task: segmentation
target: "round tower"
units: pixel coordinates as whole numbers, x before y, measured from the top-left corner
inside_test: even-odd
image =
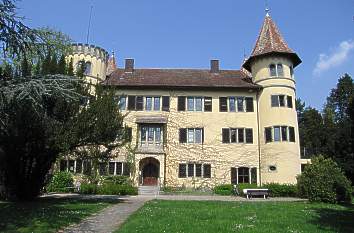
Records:
[[[106,74],[108,58],[108,52],[100,47],[87,44],[77,43],[72,45],[72,54],[68,55],[67,58],[68,61],[72,60],[73,64],[74,71],[75,73],[82,62],[85,66],[85,71],[84,73],[87,81],[95,84],[102,81],[106,79]]]
[[[296,177],[300,172],[301,167],[300,162],[300,153],[299,136],[297,116],[295,105],[296,93],[294,74],[293,69],[302,62],[297,54],[290,49],[284,40],[275,24],[267,12],[258,40],[251,55],[242,66],[252,73],[253,82],[263,87],[257,96],[258,110],[259,144],[260,180],[261,184],[268,183],[296,183]]]

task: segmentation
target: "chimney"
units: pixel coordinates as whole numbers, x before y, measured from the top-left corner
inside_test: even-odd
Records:
[[[214,60],[214,59],[210,61],[210,72],[213,73],[219,73],[219,60]]]
[[[128,58],[130,59],[125,59],[125,72],[127,72],[132,73],[134,70],[134,59]]]

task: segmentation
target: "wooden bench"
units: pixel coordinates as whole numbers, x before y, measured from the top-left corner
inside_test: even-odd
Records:
[[[247,199],[249,199],[253,197],[254,196],[263,196],[264,199],[268,198],[269,194],[269,190],[267,189],[243,189],[243,193],[246,195]]]

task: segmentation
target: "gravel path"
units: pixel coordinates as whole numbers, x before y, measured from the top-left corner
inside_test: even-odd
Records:
[[[63,194],[51,194],[46,197],[67,198],[95,199],[106,198],[104,199],[110,198],[122,201],[121,202],[106,208],[100,212],[89,217],[77,224],[69,226],[63,230],[58,231],[58,233],[110,233],[118,229],[123,222],[133,213],[143,206],[147,201],[155,199],[162,200],[181,200],[204,201],[224,201],[265,202],[273,201],[282,202],[306,201],[307,200],[296,198],[271,198],[265,199],[261,198],[247,199],[242,197],[230,196],[222,196],[212,195],[208,196],[178,195],[169,195],[147,196],[143,195],[123,197],[115,196],[89,195]]]

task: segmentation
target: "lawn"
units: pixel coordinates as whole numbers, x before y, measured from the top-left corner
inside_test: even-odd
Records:
[[[112,204],[117,203],[116,200],[93,199],[89,200],[44,198],[41,198],[35,201],[19,203],[0,202],[0,232],[19,232],[24,233],[31,232],[40,233],[55,232],[59,229],[74,223],[78,222],[84,218]]]
[[[199,232],[203,233],[230,232],[250,232],[254,233],[261,232],[325,232],[354,232],[354,205],[345,206],[319,203],[312,204],[303,202],[227,202],[205,201],[170,201],[154,200],[147,203],[138,211],[129,218],[116,233],[141,232],[147,233],[158,232],[179,233],[183,232],[188,233]]]

